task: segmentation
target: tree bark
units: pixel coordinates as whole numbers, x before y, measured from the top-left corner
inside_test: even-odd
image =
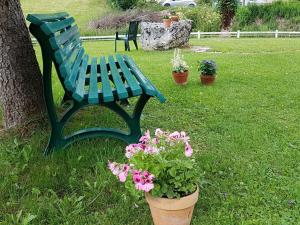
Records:
[[[41,115],[44,111],[44,107],[42,77],[31,41],[30,37],[21,8],[19,0],[0,0],[0,102],[2,106],[4,128],[9,128],[22,125],[28,121]]]

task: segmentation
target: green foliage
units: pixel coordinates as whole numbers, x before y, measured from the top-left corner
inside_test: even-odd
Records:
[[[209,75],[214,76],[216,73],[216,63],[212,60],[203,60],[199,62],[199,64],[198,71],[202,73],[201,74],[205,75]]]
[[[196,31],[208,32],[215,31],[219,31],[220,29],[221,21],[220,14],[212,9],[213,8],[207,5],[199,5],[196,7],[191,7],[183,8],[179,11],[183,14],[184,18],[192,20],[192,29]]]
[[[96,30],[90,28],[89,23],[91,20],[96,19],[102,16],[102,15],[109,14],[115,11],[115,9],[112,9],[107,0],[63,0],[53,0],[49,1],[41,0],[21,0],[21,4],[23,12],[25,16],[30,13],[51,13],[67,11],[71,15],[74,17],[78,26],[80,34],[84,36],[91,35],[110,35],[115,33],[115,30],[103,31],[100,33]]]
[[[155,129],[158,125],[163,129],[186,130],[191,136],[197,168],[202,174],[200,178],[200,199],[194,211],[193,224],[216,224],[220,225],[239,224],[281,224],[288,225],[299,224],[300,212],[300,188],[299,175],[300,139],[299,94],[300,78],[299,73],[300,51],[300,38],[244,38],[240,39],[216,38],[203,38],[199,40],[191,39],[190,44],[194,46],[210,46],[213,52],[199,54],[183,48],[184,57],[190,65],[189,85],[182,87],[174,85],[170,74],[173,51],[158,51],[146,52],[142,51],[120,52],[122,54],[130,54],[148,77],[169,100],[164,104],[160,104],[156,99],[151,99],[142,118],[143,129]],[[81,141],[70,146],[65,150],[46,158],[41,153],[46,144],[50,130],[43,127],[31,130],[31,134],[22,138],[10,133],[6,135],[0,130],[0,225],[20,224],[22,220],[36,216],[29,224],[34,225],[50,224],[79,225],[85,224],[118,225],[150,225],[152,221],[149,208],[146,202],[137,202],[125,194],[125,189],[106,168],[107,160],[112,159],[119,161],[124,160],[124,143],[113,139],[98,139]],[[79,113],[66,128],[66,134],[76,129],[95,125],[120,127],[122,124],[118,117],[104,108],[94,107],[86,108],[84,114]],[[209,59],[217,61],[219,78],[215,85],[206,87],[200,85],[197,69],[197,60]],[[88,53],[94,56],[113,54],[113,41],[83,42]],[[53,86],[56,106],[61,113],[60,103],[64,93],[55,72],[53,72]],[[40,48],[34,45],[38,60],[41,66],[42,59]],[[132,104],[125,110],[133,110]],[[21,217],[17,216],[22,209]]]
[[[124,10],[131,9],[137,6],[137,4],[139,0],[108,0],[108,3],[111,4],[112,7],[118,8]]]
[[[165,6],[164,8],[161,4],[159,4],[154,0],[138,0],[136,6],[138,8],[148,10],[156,11],[160,11],[165,10]]]
[[[299,30],[300,26],[300,2],[295,2],[291,1],[285,2],[277,1],[271,4],[258,5],[256,4],[251,4],[245,7],[240,7],[238,10],[234,19],[234,29],[247,30],[255,29],[260,30],[273,30],[277,29],[284,30]]]
[[[218,0],[217,3],[217,7],[220,13],[222,18],[221,17],[222,24],[222,28],[226,30],[227,29],[231,26],[232,19],[233,19],[237,10],[238,6],[238,0]]]

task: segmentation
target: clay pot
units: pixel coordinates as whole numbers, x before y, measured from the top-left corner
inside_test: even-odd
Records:
[[[205,85],[209,85],[213,84],[215,79],[215,75],[205,75],[201,74],[200,79],[202,84]]]
[[[185,71],[182,73],[178,72],[174,72],[174,70],[172,73],[174,81],[179,85],[183,85],[187,84],[188,72],[189,71]]]
[[[164,26],[168,28],[169,27],[171,26],[171,21],[172,23],[171,19],[163,19]]]
[[[179,16],[178,16],[174,15],[176,16],[171,16],[170,18],[172,22],[178,22],[179,20]]]
[[[156,198],[150,194],[146,192],[145,196],[150,208],[154,224],[155,225],[189,225],[191,222],[194,207],[198,199],[199,195],[199,189],[197,186],[197,190],[192,194],[182,198],[178,199]]]

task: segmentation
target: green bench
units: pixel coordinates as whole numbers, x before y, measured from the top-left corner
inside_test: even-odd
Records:
[[[128,143],[132,143],[137,142],[141,135],[140,121],[140,117],[144,107],[150,97],[156,97],[160,102],[164,102],[165,98],[140,70],[131,57],[118,54],[114,57],[110,55],[106,58],[102,56],[98,58],[94,57],[90,57],[86,54],[81,42],[79,33],[74,18],[63,12],[64,13],[46,14],[29,14],[26,19],[31,23],[29,29],[41,46],[43,62],[43,81],[44,97],[52,129],[48,145],[45,150],[46,155],[57,149],[63,148],[77,140],[94,137],[112,137],[120,139]],[[107,128],[96,128],[84,129],[76,132],[69,136],[63,136],[63,130],[65,125],[71,117],[79,110],[89,105],[100,105],[108,108],[119,115],[127,124],[129,128],[129,132],[125,132],[117,129]],[[54,64],[60,81],[65,92],[65,99],[69,100],[73,103],[66,111],[61,118],[58,117],[53,99],[52,84],[52,63]],[[134,109],[133,114],[129,115],[120,105],[120,101],[127,101],[127,99],[135,96],[139,97]]]

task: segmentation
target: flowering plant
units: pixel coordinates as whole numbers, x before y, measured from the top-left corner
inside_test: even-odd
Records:
[[[129,163],[121,164],[114,162],[109,162],[108,167],[116,177],[117,176],[120,181],[125,183],[125,186],[132,194],[137,195],[144,192],[151,192],[152,195],[156,197],[177,198],[186,196],[194,192],[197,187],[197,178],[195,166],[195,161],[192,155],[193,151],[189,142],[189,138],[185,132],[175,132],[171,133],[156,129],[154,137],[151,138],[149,130],[142,136],[137,144],[131,144],[127,146],[125,155]]]
[[[214,76],[216,73],[217,68],[216,63],[212,60],[202,60],[204,61],[199,61],[199,65],[198,70],[199,72],[200,70],[201,74],[208,76]]]
[[[181,50],[177,48],[174,51],[174,55],[172,61],[173,67],[173,71],[175,72],[182,73],[188,70],[189,68],[187,64],[184,60],[184,58],[182,54],[181,55]]]

